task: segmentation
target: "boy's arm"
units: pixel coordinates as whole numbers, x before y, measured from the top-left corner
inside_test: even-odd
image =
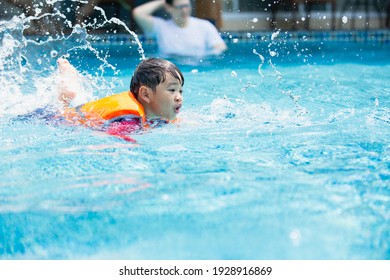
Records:
[[[158,0],[150,2],[149,2],[139,6],[134,9],[132,13],[133,17],[137,24],[141,27],[145,34],[146,33],[150,33],[152,32],[154,27],[153,24],[153,18],[152,14],[165,6],[165,0]]]

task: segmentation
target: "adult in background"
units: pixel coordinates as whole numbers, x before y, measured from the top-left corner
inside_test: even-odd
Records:
[[[156,38],[157,44],[161,55],[166,57],[169,56],[186,56],[201,57],[209,55],[219,55],[227,49],[226,45],[215,26],[207,20],[197,18],[191,16],[192,6],[190,0],[155,0],[139,6],[133,10],[133,18],[146,35],[152,36]],[[159,17],[153,16],[154,12],[164,8],[171,18],[167,20]]]

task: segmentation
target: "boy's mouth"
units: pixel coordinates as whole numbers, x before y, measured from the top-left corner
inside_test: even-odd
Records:
[[[182,108],[182,104],[178,104],[180,105],[176,106],[174,110],[177,115],[180,111],[181,106]]]

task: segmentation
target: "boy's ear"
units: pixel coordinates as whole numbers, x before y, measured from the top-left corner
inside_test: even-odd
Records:
[[[152,90],[149,88],[145,86],[141,86],[139,89],[138,96],[139,100],[145,102],[145,103],[149,103],[151,102],[151,98]]]

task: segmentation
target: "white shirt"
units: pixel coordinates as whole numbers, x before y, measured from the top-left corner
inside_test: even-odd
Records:
[[[206,55],[215,54],[216,52],[212,47],[216,45],[224,42],[214,25],[212,25],[209,21],[193,17],[190,17],[187,26],[183,27],[179,27],[172,19],[166,20],[158,17],[154,17],[154,28],[153,35],[156,39],[160,52],[162,56],[176,55],[185,56],[192,56],[201,57]]]

